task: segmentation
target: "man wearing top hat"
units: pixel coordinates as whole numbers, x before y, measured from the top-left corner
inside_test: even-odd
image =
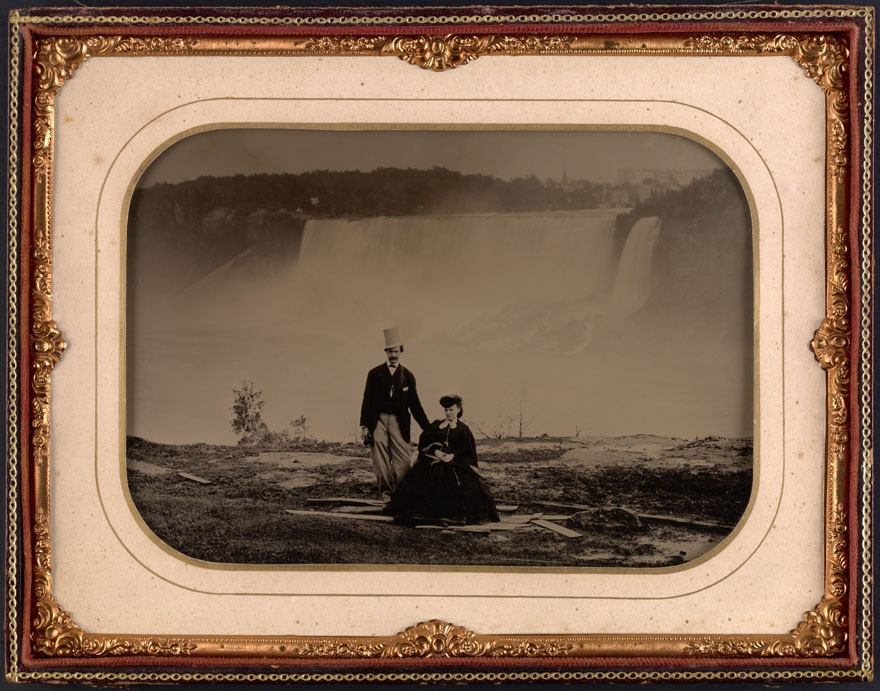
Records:
[[[410,412],[422,429],[428,427],[430,423],[420,402],[416,388],[416,380],[412,373],[400,364],[400,357],[404,349],[397,328],[384,329],[386,362],[370,370],[367,376],[360,416],[361,437],[371,446],[371,457],[381,497],[387,502],[398,483],[410,468]]]

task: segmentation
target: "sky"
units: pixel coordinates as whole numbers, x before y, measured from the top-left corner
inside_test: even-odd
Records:
[[[582,131],[381,131],[266,129],[224,129],[197,133],[173,144],[150,165],[140,180],[142,187],[162,182],[174,183],[206,176],[265,173],[299,173],[319,169],[368,171],[380,167],[392,167],[426,169],[437,166],[470,173],[488,174],[505,179],[535,175],[542,179],[560,180],[564,171],[570,180],[582,179],[600,182],[617,182],[619,169],[712,170],[724,166],[723,162],[703,145],[676,134],[656,132]]]

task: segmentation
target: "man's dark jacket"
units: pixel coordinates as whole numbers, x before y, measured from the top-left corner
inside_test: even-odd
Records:
[[[410,442],[410,411],[422,430],[430,424],[418,396],[415,378],[412,373],[401,365],[397,367],[394,377],[394,396],[389,396],[392,384],[392,378],[387,364],[382,364],[370,370],[367,376],[360,416],[360,425],[369,429],[371,433],[375,430],[380,414],[386,408],[396,416],[404,440]]]

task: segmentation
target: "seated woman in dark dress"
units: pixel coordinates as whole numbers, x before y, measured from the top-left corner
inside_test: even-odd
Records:
[[[485,483],[479,475],[475,441],[470,429],[460,420],[462,413],[462,399],[455,394],[440,399],[446,419],[435,421],[420,435],[418,460],[400,482],[384,511],[403,521],[420,521],[445,523],[457,525],[492,522],[500,520],[494,502]]]

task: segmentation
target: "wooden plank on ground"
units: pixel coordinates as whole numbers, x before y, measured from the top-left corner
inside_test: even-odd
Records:
[[[727,531],[732,530],[735,526],[677,517],[661,515],[636,514],[640,519],[650,521],[670,523],[678,525],[708,529],[723,531]]]
[[[462,526],[458,526],[457,529],[467,532],[496,531],[497,530],[516,530],[521,528],[526,524],[499,522],[491,522],[493,523],[478,524]]]
[[[582,537],[582,534],[552,522],[542,519],[533,519],[532,523],[544,528],[552,531],[569,538],[578,538]]]
[[[444,526],[437,524],[419,524],[414,527],[417,529],[436,529],[460,532],[477,532],[486,533],[490,532],[489,529],[484,526]]]
[[[711,530],[728,531],[732,530],[735,526],[691,519],[687,518],[663,515],[642,514],[629,511],[641,520],[671,523],[673,524]],[[604,509],[608,510],[622,507],[607,506],[603,507],[591,506],[572,503],[565,503],[542,501],[537,501],[533,503],[549,506],[583,510],[587,510]]]
[[[343,505],[332,509],[333,512],[338,512],[358,514],[381,513],[383,510],[382,506],[347,506]]]
[[[331,512],[308,510],[295,510],[287,509],[286,512],[294,515],[317,516],[323,516],[337,518],[342,518],[358,520],[367,520],[387,522],[391,522],[395,519],[389,516],[365,514],[358,514]]]
[[[335,497],[330,497],[328,498],[312,498],[306,499],[306,503],[341,503],[376,506],[383,506],[384,502],[381,500],[375,499]]]
[[[527,523],[533,519],[545,517],[543,513],[538,513],[534,514],[512,515],[500,516],[501,522],[521,524],[522,523]]]
[[[182,472],[177,472],[177,475],[183,478],[202,484],[211,484],[211,481],[201,477]]]
[[[418,529],[437,529],[452,530],[462,532],[488,532],[502,530],[516,530],[524,527],[526,525],[521,523],[494,522],[492,523],[467,525],[463,526],[445,526],[437,524],[421,524],[414,526]]]
[[[583,510],[595,509],[599,507],[580,504],[570,503],[564,503],[544,501],[535,501],[534,503],[546,506],[550,506],[564,508]]]

